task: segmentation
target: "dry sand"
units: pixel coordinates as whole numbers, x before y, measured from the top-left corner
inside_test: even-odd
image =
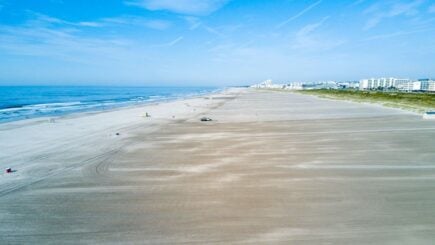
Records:
[[[424,120],[418,115],[371,105],[320,99],[306,95],[245,90],[230,90],[211,99],[200,98],[102,113],[65,117],[50,123],[43,119],[0,125],[1,168],[12,166],[18,172],[0,175],[0,244],[76,244],[80,243],[179,244],[431,244],[435,238],[435,121]],[[214,118],[214,122],[198,122],[202,114]],[[145,111],[149,112],[153,118],[143,118]]]

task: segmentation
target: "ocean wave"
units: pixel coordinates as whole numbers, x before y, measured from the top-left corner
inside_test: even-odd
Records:
[[[143,88],[119,89],[119,91],[107,90],[100,88],[101,90],[88,92],[86,90],[76,91],[68,91],[64,97],[60,97],[59,100],[70,100],[61,102],[57,101],[49,102],[44,102],[58,99],[52,96],[34,95],[29,91],[28,99],[20,97],[18,99],[30,103],[9,103],[17,99],[17,97],[10,99],[7,104],[0,105],[0,123],[44,116],[57,116],[77,112],[105,110],[125,106],[142,104],[186,98],[216,91],[215,89],[179,88],[163,88],[159,89],[153,88]]]
[[[3,110],[10,109],[21,108],[30,104],[8,104],[6,105],[0,105],[0,111]]]

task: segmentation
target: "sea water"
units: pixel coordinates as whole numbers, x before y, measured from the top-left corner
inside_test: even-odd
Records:
[[[219,90],[218,88],[212,87],[95,87],[85,86],[81,87],[77,86],[0,86],[0,123],[46,116],[58,116],[77,112],[106,110],[124,106],[128,106],[186,98],[201,95]]]

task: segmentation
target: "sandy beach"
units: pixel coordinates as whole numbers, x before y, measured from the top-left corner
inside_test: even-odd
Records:
[[[53,119],[42,118],[9,123],[0,125],[0,214],[0,244],[367,244],[431,244],[435,239],[435,122],[413,113],[367,104],[321,99],[307,95],[239,89],[230,89],[222,93],[190,99],[98,113],[77,114]],[[11,166],[16,172],[7,175],[3,170]],[[213,118],[212,122],[200,122],[202,116]]]

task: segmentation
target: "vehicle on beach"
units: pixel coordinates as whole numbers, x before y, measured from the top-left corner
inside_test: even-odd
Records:
[[[435,111],[430,111],[426,112],[423,116],[424,119],[435,119]]]
[[[205,122],[209,121],[212,121],[212,119],[207,117],[203,117],[199,120]]]

